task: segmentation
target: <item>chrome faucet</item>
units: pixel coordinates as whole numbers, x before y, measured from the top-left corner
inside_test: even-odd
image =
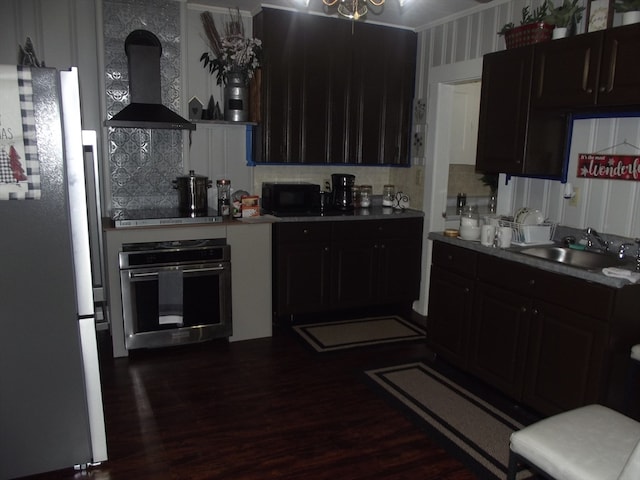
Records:
[[[631,248],[635,244],[633,243],[621,243],[618,249],[618,258],[620,259],[624,259],[627,249]]]
[[[594,239],[598,245],[598,249],[603,252],[608,252],[609,247],[611,243],[601,238],[597,231],[591,227],[588,227],[585,231],[584,237],[587,242],[586,248],[593,248],[594,244]]]

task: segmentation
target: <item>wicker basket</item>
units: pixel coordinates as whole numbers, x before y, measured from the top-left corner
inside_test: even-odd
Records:
[[[506,48],[510,49],[533,44],[549,40],[551,39],[554,26],[543,22],[539,22],[515,27],[505,32],[504,37],[505,35]]]

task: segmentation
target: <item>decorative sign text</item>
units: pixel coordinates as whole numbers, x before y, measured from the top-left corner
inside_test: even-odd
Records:
[[[627,155],[610,155],[588,154],[579,154],[578,159],[578,166],[577,177],[588,178],[596,178],[622,180],[640,181],[640,157]]]

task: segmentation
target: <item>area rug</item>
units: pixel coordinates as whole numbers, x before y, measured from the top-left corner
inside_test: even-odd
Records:
[[[325,352],[341,350],[357,347],[418,340],[425,338],[425,331],[420,327],[397,316],[385,316],[383,317],[376,317],[310,324],[294,326],[293,329],[312,347],[319,352]]]
[[[504,479],[508,468],[509,438],[512,432],[525,426],[469,391],[422,363],[407,364],[365,371],[368,378],[373,381],[377,391],[381,391],[385,397],[401,408],[439,444],[466,465],[482,479]],[[525,470],[518,473],[518,479],[531,478],[531,473]]]

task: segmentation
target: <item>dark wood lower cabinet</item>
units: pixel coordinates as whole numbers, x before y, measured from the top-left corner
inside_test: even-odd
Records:
[[[452,363],[462,367],[467,367],[467,359],[470,319],[472,308],[474,285],[473,280],[458,274],[450,272],[444,268],[433,265],[430,288],[428,326],[427,336],[432,346],[437,353]]]
[[[603,384],[603,369],[607,368],[605,355],[609,336],[608,323],[557,305],[541,302],[534,306],[527,355],[526,386],[523,397],[525,402],[540,411],[565,411],[580,405],[595,403],[604,397]]]
[[[525,297],[479,281],[476,287],[471,326],[471,338],[469,352],[469,371],[498,388],[511,397],[518,398],[522,396],[527,345],[530,322],[531,300]]]
[[[590,403],[603,403],[619,409],[624,407],[625,383],[631,346],[640,342],[640,322],[636,319],[640,308],[640,286],[632,285],[616,289],[577,278],[534,268],[522,264],[438,241],[434,242],[427,325],[427,341],[432,349],[453,364],[471,373],[516,400],[544,414],[553,414]],[[473,290],[472,301],[466,294]]]
[[[274,317],[280,317],[345,309],[365,308],[378,305],[409,304],[419,297],[421,269],[422,231],[423,220],[421,216],[400,219],[336,221],[285,222],[274,224],[274,240],[273,247]]]

